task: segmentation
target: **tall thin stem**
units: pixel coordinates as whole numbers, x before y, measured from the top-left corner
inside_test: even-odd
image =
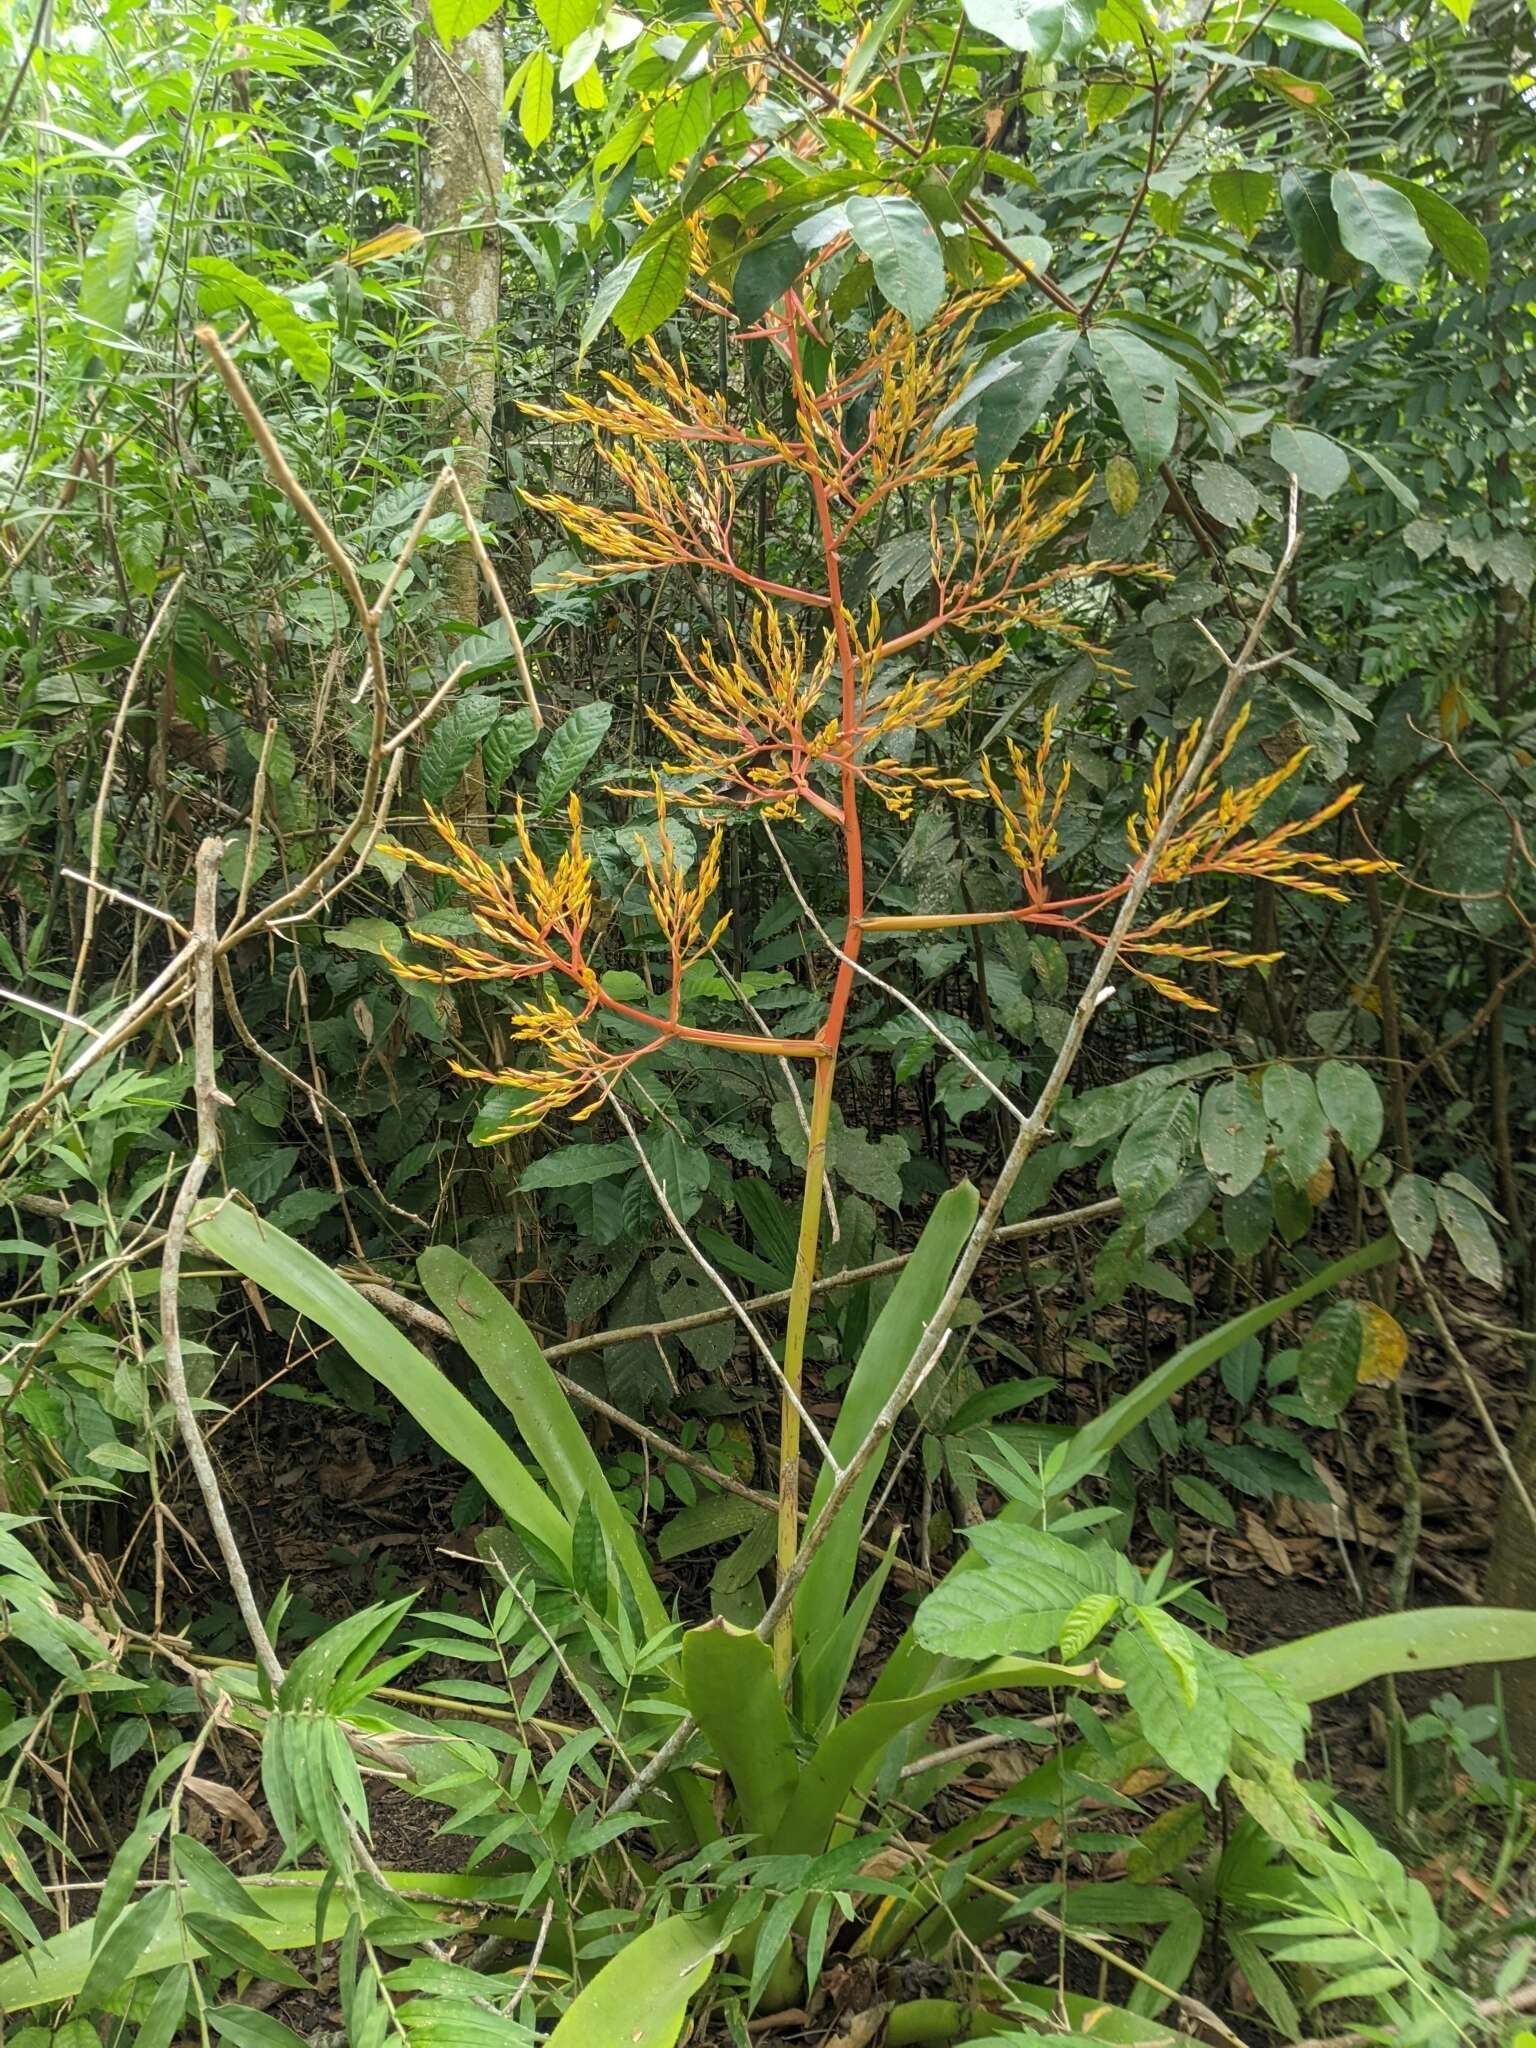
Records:
[[[857,965],[865,896],[857,778],[852,759],[858,712],[858,672],[841,585],[840,560],[826,480],[813,461],[808,472],[822,553],[839,670],[842,747],[840,823],[845,859],[847,903],[845,950],[840,953],[826,1018],[819,1036],[821,1050],[812,1099],[794,1272],[785,1334],[778,1487],[777,1576],[782,1590],[799,1548],[799,1477],[800,1411],[805,1347],[819,1241],[821,1205],[838,1051]],[[786,351],[808,449],[816,447],[815,402],[804,382],[797,333],[798,308],[792,300],[785,326]],[[781,1681],[788,1675],[793,1651],[793,1614],[787,1603],[772,1637],[775,1669]]]
[[[821,1197],[836,1068],[835,1052],[829,1050],[817,1067],[810,1117],[793,1279],[787,1317],[783,1365],[785,1390],[781,1405],[778,1493],[777,1570],[781,1584],[799,1549],[799,1500],[800,1400],[809,1312],[814,1290],[821,1210]],[[775,1670],[781,1681],[788,1675],[792,1654],[792,1613],[786,1609],[773,1640]]]

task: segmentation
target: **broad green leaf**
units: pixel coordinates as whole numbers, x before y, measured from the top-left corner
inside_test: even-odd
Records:
[[[1263,1105],[1269,1119],[1283,1169],[1293,1186],[1303,1189],[1329,1157],[1328,1130],[1315,1084],[1306,1070],[1283,1062],[1275,1062],[1264,1069],[1262,1087]]]
[[[1341,0],[1288,0],[1288,12],[1327,24],[1336,30],[1347,44],[1352,43],[1358,51],[1365,47],[1365,35],[1361,17]]]
[[[1340,228],[1331,193],[1329,174],[1323,170],[1287,171],[1280,180],[1281,205],[1304,267],[1327,282],[1344,283],[1354,274],[1355,265],[1341,238]]]
[[[612,706],[600,700],[573,708],[546,742],[537,773],[535,795],[540,811],[549,812],[565,800],[602,743],[614,718]]]
[[[652,143],[658,171],[664,173],[691,158],[707,136],[713,120],[713,83],[707,71],[667,95],[652,114]]]
[[[626,1944],[590,1978],[548,2038],[548,2048],[676,2048],[692,1997],[708,1977],[725,1940],[723,1913],[696,1916],[675,1916],[658,1922]]]
[[[1471,1276],[1488,1287],[1497,1289],[1503,1285],[1503,1268],[1500,1254],[1482,1209],[1466,1195],[1442,1181],[1435,1191],[1436,1209],[1441,1223],[1450,1237],[1462,1264]]]
[[[1126,1702],[1137,1715],[1143,1734],[1156,1753],[1185,1779],[1205,1793],[1213,1802],[1230,1754],[1232,1735],[1230,1719],[1218,1686],[1201,1683],[1191,1700],[1175,1663],[1140,1630],[1125,1630],[1117,1637],[1110,1655],[1111,1667],[1126,1687]]]
[[[870,260],[878,288],[889,304],[908,319],[914,329],[924,328],[937,312],[945,297],[946,281],[943,255],[936,232],[922,208],[904,193],[853,194],[846,202],[847,225],[856,244]]]
[[[434,1247],[420,1254],[416,1267],[427,1293],[510,1416],[564,1510],[563,1530],[586,1503],[594,1510],[609,1552],[625,1575],[648,1630],[666,1627],[667,1615],[654,1586],[649,1564],[632,1524],[623,1513],[590,1444],[532,1333],[495,1284],[465,1257],[448,1247]],[[570,1538],[566,1534],[556,1553],[570,1555]]]
[[[1178,429],[1179,403],[1176,372],[1171,361],[1139,335],[1122,327],[1093,327],[1088,337],[1088,346],[1106,386],[1136,460],[1144,475],[1151,475],[1171,453]]]
[[[1246,1661],[1268,1676],[1280,1679],[1303,1701],[1311,1704],[1386,1676],[1417,1674],[1469,1664],[1514,1663],[1536,1658],[1536,1611],[1468,1606],[1423,1609],[1374,1617],[1330,1629],[1257,1653]]]
[[[301,315],[289,299],[221,257],[194,257],[187,266],[198,277],[229,295],[252,317],[299,374],[319,391],[324,389],[330,374],[329,331]]]
[[[520,1192],[587,1186],[631,1171],[635,1163],[634,1149],[626,1142],[597,1144],[579,1142],[564,1146],[534,1161],[523,1171],[517,1183]]]
[[[82,270],[78,306],[81,317],[107,332],[97,343],[124,331],[135,288],[140,254],[152,228],[158,201],[140,188],[130,188],[121,193],[94,235]]]
[[[325,1330],[412,1415],[433,1441],[465,1467],[508,1520],[526,1529],[567,1566],[570,1558],[570,1526],[494,1428],[444,1374],[330,1266],[232,1200],[201,1204],[194,1221],[194,1235],[206,1250]]]
[[[1373,170],[1371,176],[1376,182],[1389,186],[1408,200],[1433,248],[1456,275],[1481,288],[1488,283],[1490,261],[1488,241],[1476,224],[1432,188],[1379,170]]]
[[[452,795],[471,766],[476,748],[497,723],[501,710],[497,699],[483,692],[470,691],[452,700],[433,726],[419,760],[418,772],[422,795],[428,803],[440,809]]]
[[[1176,1183],[1194,1146],[1198,1124],[1198,1098],[1193,1087],[1161,1090],[1130,1127],[1117,1150],[1112,1169],[1113,1182],[1131,1216],[1138,1215],[1154,1206]]]
[[[531,713],[526,709],[508,714],[503,708],[482,741],[482,763],[488,792],[494,797],[499,796],[516,763],[532,745],[538,734]]]
[[[572,1581],[577,1594],[600,1613],[608,1607],[610,1592],[610,1575],[608,1554],[597,1512],[590,1495],[581,1499],[572,1521]]]
[[[1203,1841],[1206,1826],[1204,1810],[1198,1801],[1189,1801],[1162,1812],[1140,1831],[1126,1861],[1127,1873],[1135,1883],[1147,1885],[1183,1866]]]
[[[1241,471],[1226,463],[1207,461],[1194,466],[1192,477],[1196,497],[1202,509],[1223,524],[1235,528],[1247,527],[1259,513],[1261,501],[1258,490]]]
[[[614,321],[625,341],[631,344],[645,337],[676,312],[685,297],[690,269],[690,239],[686,224],[677,222],[647,247],[613,312]]]
[[[732,283],[732,303],[738,318],[744,325],[755,325],[771,307],[779,301],[803,270],[808,259],[806,251],[793,236],[751,242],[740,257]]]
[[[554,97],[556,69],[553,59],[547,51],[537,50],[530,56],[524,71],[518,106],[519,128],[530,150],[537,152],[552,133],[554,122]]]
[[[1330,1059],[1317,1069],[1316,1088],[1323,1113],[1358,1166],[1378,1148],[1384,1127],[1384,1110],[1377,1084],[1362,1066]]]
[[[1392,1227],[1401,1243],[1420,1260],[1428,1258],[1433,1244],[1437,1221],[1435,1186],[1425,1177],[1410,1173],[1400,1175],[1387,1191],[1385,1200]]]
[[[643,260],[644,250],[632,253],[606,273],[598,287],[581,329],[577,361],[583,358],[627,292]]]
[[[1310,1407],[1325,1426],[1333,1426],[1348,1404],[1358,1379],[1364,1332],[1357,1302],[1343,1299],[1331,1305],[1315,1319],[1298,1353],[1297,1382]]]
[[[1083,0],[963,0],[964,13],[973,26],[1012,49],[1042,61],[1068,61],[1084,48],[1094,33],[1095,10]]]
[[[535,11],[555,50],[563,51],[595,24],[598,14],[598,0],[535,0]]]
[[[770,1646],[752,1633],[718,1622],[685,1633],[682,1652],[683,1689],[689,1708],[710,1741],[736,1793],[745,1827],[757,1835],[759,1850],[769,1849],[797,1785],[798,1758],[793,1729],[783,1702]]]
[[[1212,203],[1219,219],[1226,225],[1236,228],[1245,238],[1250,240],[1274,206],[1277,194],[1276,180],[1270,173],[1246,168],[1232,168],[1212,173],[1209,184]]]
[[[1138,87],[1129,80],[1105,80],[1090,83],[1084,97],[1084,113],[1089,133],[1093,132],[1107,121],[1113,120],[1126,110],[1137,96]]]
[[[1020,439],[1046,412],[1072,358],[1077,336],[1072,325],[1052,325],[995,359],[966,389],[965,400],[977,399],[975,456],[983,477],[991,476],[1013,453]]]
[[[1185,1080],[1195,1080],[1230,1067],[1230,1056],[1222,1054],[1199,1056],[1084,1092],[1062,1108],[1059,1114],[1076,1147],[1094,1148],[1135,1121],[1160,1093]]]
[[[1264,1106],[1248,1075],[1236,1075],[1213,1084],[1202,1100],[1200,1118],[1200,1143],[1202,1158],[1225,1196],[1241,1195],[1259,1176],[1266,1160],[1268,1127]]]
[[[445,46],[450,46],[486,23],[496,12],[502,0],[430,0],[430,13],[434,28]]]
[[[1120,1597],[1115,1593],[1101,1592],[1087,1595],[1069,1612],[1061,1628],[1057,1647],[1062,1658],[1069,1661],[1080,1656],[1114,1617],[1120,1608]]]
[[[1059,1644],[1070,1620],[1090,1596],[1113,1596],[1115,1586],[1101,1563],[1066,1540],[1018,1523],[993,1522],[971,1532],[973,1549],[982,1562],[976,1570],[952,1574],[922,1601],[913,1624],[918,1643],[949,1656],[970,1658],[1037,1653]]]
[[[1350,480],[1350,464],[1348,454],[1334,439],[1320,433],[1279,422],[1271,429],[1270,454],[1278,466],[1295,477],[1303,493],[1325,499],[1331,497]]]
[[[1411,201],[1402,193],[1376,179],[1357,172],[1342,170],[1333,173],[1330,189],[1343,246],[1360,261],[1370,264],[1381,277],[1413,289],[1421,282],[1430,254],[1430,242]]]

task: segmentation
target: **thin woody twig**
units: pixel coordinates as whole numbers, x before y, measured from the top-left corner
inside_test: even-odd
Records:
[[[220,1100],[214,1065],[213,1006],[216,895],[223,842],[211,837],[203,841],[196,858],[196,889],[191,942],[195,983],[193,1039],[196,1142],[173,1207],[161,1253],[159,1300],[165,1379],[184,1447],[195,1476],[240,1615],[263,1671],[275,1692],[285,1676],[260,1612],[193,1406],[186,1378],[179,1323],[180,1269],[192,1217],[218,1150],[217,1108]]]

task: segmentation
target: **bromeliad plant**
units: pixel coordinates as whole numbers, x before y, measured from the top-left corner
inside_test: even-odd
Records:
[[[920,335],[896,312],[882,318],[850,364],[824,336],[812,269],[751,332],[781,364],[791,424],[738,423],[728,399],[650,347],[633,381],[609,375],[602,397],[528,408],[542,419],[587,431],[623,502],[612,506],[533,496],[595,560],[561,572],[567,584],[678,568],[744,592],[748,619],[689,649],[674,640],[677,670],[666,706],[650,713],[668,748],[647,792],[657,805],[656,849],[641,836],[646,892],[671,962],[667,988],[647,1010],[606,986],[595,942],[593,873],[574,796],[564,845],[549,859],[519,809],[516,862],[492,861],[437,817],[446,857],[394,850],[462,891],[483,944],[413,931],[427,957],[395,965],[415,981],[526,983],[529,993],[507,1024],[531,1053],[525,1064],[457,1070],[508,1091],[512,1106],[492,1138],[528,1131],[555,1108],[590,1118],[641,1059],[677,1040],[811,1065],[814,1076],[795,1268],[783,1347],[778,1566],[787,1575],[796,1551],[802,1376],[838,1057],[867,939],[1005,920],[1102,947],[1150,845],[1161,845],[1149,880],[1161,892],[1207,877],[1246,878],[1337,898],[1339,878],[1379,867],[1302,844],[1355,798],[1351,787],[1304,821],[1265,829],[1259,814],[1307,758],[1305,748],[1246,788],[1225,788],[1222,777],[1246,715],[1239,713],[1188,788],[1201,727],[1160,750],[1128,835],[1125,873],[1087,894],[1055,894],[1058,829],[1071,767],[1054,772],[1049,714],[1032,755],[1010,743],[1008,770],[983,762],[979,784],[914,757],[921,738],[954,718],[1025,633],[1061,641],[1098,659],[1082,594],[1096,579],[1157,573],[1144,566],[1079,558],[1072,531],[1092,481],[1059,420],[1031,458],[982,475],[969,414],[977,327],[1002,292],[995,288],[954,302]],[[686,975],[718,941],[726,921],[711,911],[720,862],[722,812],[817,819],[838,835],[846,884],[844,929],[820,1027],[810,1039],[719,1032],[685,1021]],[[860,804],[906,816],[919,796],[991,803],[1021,890],[1014,907],[945,915],[879,915],[870,910]],[[873,539],[896,498],[927,509],[927,606],[915,621],[888,623],[876,601],[859,613],[846,595],[844,558]],[[1170,976],[1168,962],[1241,969],[1279,956],[1226,949],[1201,936],[1227,899],[1162,907],[1116,941],[1127,968],[1173,1001],[1212,1007]],[[741,493],[767,469],[802,506],[818,574],[792,582],[749,557],[738,528]],[[716,822],[691,881],[666,825],[669,801]],[[788,1616],[775,1645],[780,1676],[789,1671],[796,1637]]]
[[[984,2035],[1027,2043],[1065,2017],[1093,2038],[1184,2048],[1174,2015],[1212,1921],[1280,2030],[1297,2034],[1293,1972],[1315,1931],[1378,1960],[1372,1986],[1391,2039],[1454,2042],[1473,2004],[1445,1967],[1444,1932],[1426,1891],[1297,1772],[1309,1704],[1387,1672],[1536,1654],[1536,1620],[1525,1614],[1455,1608],[1379,1617],[1241,1659],[1210,1645],[1180,1618],[1201,1609],[1164,1560],[1144,1574],[1102,1539],[1106,1510],[1074,1497],[1124,1439],[1236,1346],[1394,1256],[1390,1239],[1371,1244],[1189,1344],[1035,1466],[1000,1446],[987,1465],[1006,1506],[923,1605],[860,1706],[840,1710],[849,1669],[870,1617],[867,1586],[846,1597],[864,1507],[845,1503],[816,1562],[848,1549],[849,1580],[826,1579],[801,1660],[816,1669],[822,1709],[787,1703],[767,1640],[718,1622],[681,1629],[660,1601],[646,1554],[529,1330],[499,1290],[463,1256],[439,1247],[417,1262],[423,1290],[517,1430],[528,1464],[456,1385],[332,1267],[234,1201],[204,1203],[193,1226],[202,1248],[338,1342],[477,1480],[505,1524],[482,1543],[500,1590],[485,1624],[437,1615],[438,1634],[399,1643],[405,1603],[352,1615],[303,1653],[275,1691],[238,1667],[208,1674],[216,1713],[261,1741],[264,1790],[285,1851],[274,1874],[239,1879],[181,1834],[169,1774],[199,1752],[177,1749],[149,1780],[140,1821],[104,1888],[101,1914],[0,1967],[0,2013],[60,2008],[179,2014],[210,1971],[301,1981],[286,1957],[335,1938],[350,2039],[402,2039],[416,2048],[513,2048],[558,2013],[550,2048],[671,2048],[723,1960],[737,2016],[799,2003],[831,1954],[934,1960],[960,1935],[982,1944],[1020,1915],[1042,1920],[1135,1980],[1123,2006],[1023,1979],[1005,1960],[958,1996],[911,2000],[891,2014],[891,2038],[916,2043]],[[1041,1763],[917,1848],[908,1823],[963,1766],[951,1754],[911,1755],[946,1706],[1015,1689],[1051,1696],[1070,1731]],[[944,1199],[870,1334],[844,1402],[850,1427],[895,1381],[951,1265],[975,1198],[960,1188]],[[451,1877],[380,1869],[371,1856],[359,1752],[470,1842],[466,1870]],[[1008,1874],[1083,1812],[1096,1830],[1139,1821],[1132,1882],[1007,1888]],[[445,1684],[438,1696],[390,1689],[447,1628],[490,1663],[511,1644],[507,1687]],[[1219,1782],[1248,1810],[1218,1861],[1196,1853]],[[1130,1963],[1089,1929],[1146,1937],[1146,1965]],[[1199,1795],[1153,1818],[1144,1797],[1172,1780]],[[538,1718],[556,1676],[582,1726]],[[467,1963],[421,1947],[464,1937],[463,1913],[479,1923]],[[229,2002],[210,2015],[219,2037],[240,2041],[243,2007]],[[655,1770],[662,1730],[692,1726],[669,1769]],[[37,1609],[40,1589],[14,1586],[0,1557],[0,1598]],[[172,1853],[165,1875],[134,1883],[167,1833]],[[317,1844],[325,1873],[294,1867]],[[615,1948],[615,1927],[645,1929]]]

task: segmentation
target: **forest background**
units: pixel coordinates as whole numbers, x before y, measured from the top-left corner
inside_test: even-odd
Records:
[[[6,7],[0,88],[0,749],[0,1190],[9,1224],[0,1362],[0,2009],[9,2043],[671,2047],[677,2042],[1519,2042],[1536,2003],[1536,1463],[1532,1016],[1531,11],[1508,0],[1357,11],[1342,0],[900,0],[755,12],[749,0],[146,7],[48,0]]]

